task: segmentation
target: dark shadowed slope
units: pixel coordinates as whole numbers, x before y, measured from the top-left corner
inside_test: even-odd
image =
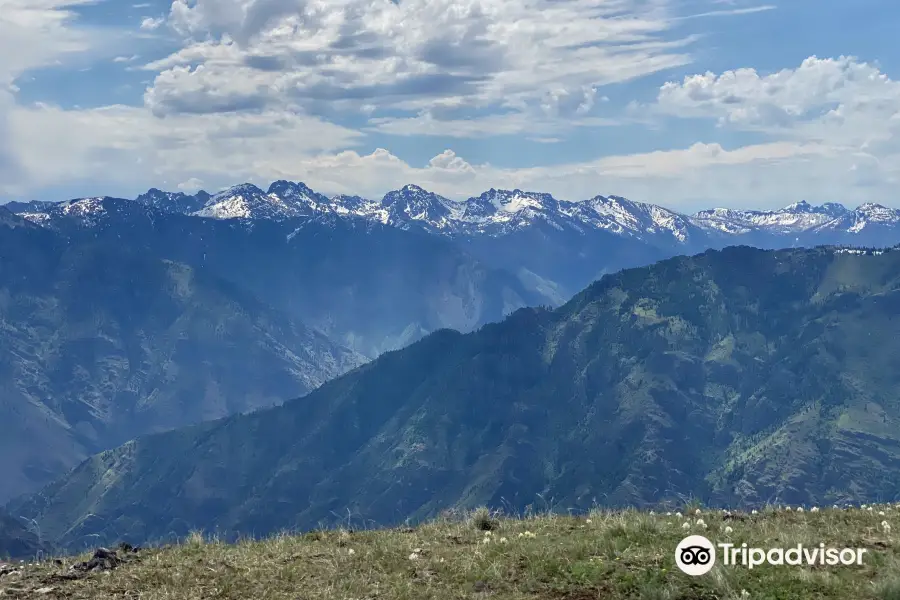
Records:
[[[0,565],[4,559],[33,559],[42,552],[46,552],[47,548],[43,546],[37,535],[28,528],[28,522],[22,519],[18,519],[0,510]]]
[[[644,504],[691,494],[711,502],[756,503],[778,500],[791,503],[894,498],[900,491],[900,372],[900,252],[858,256],[829,249],[766,251],[737,247],[608,275],[556,311],[525,309],[467,336],[443,330],[329,383],[308,396],[275,409],[140,439],[91,459],[38,495],[13,505],[17,513],[37,518],[50,537],[76,546],[88,534],[144,540],[184,534],[193,529],[256,533],[346,519],[391,522],[425,517],[452,506],[587,508],[594,504]]]
[[[96,452],[118,445],[138,435],[161,431],[275,404],[308,391],[364,361],[362,357],[265,305],[225,281],[189,266],[144,256],[105,243],[71,243],[41,228],[24,225],[14,228],[0,227],[0,464],[0,500],[37,489]]]

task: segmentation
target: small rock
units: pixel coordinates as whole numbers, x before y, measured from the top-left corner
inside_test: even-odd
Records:
[[[79,571],[92,571],[96,570],[105,571],[113,569],[123,562],[119,557],[115,551],[111,551],[105,548],[98,548],[90,560],[73,565],[72,568]]]

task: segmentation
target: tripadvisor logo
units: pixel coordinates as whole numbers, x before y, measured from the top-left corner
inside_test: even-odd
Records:
[[[825,565],[829,566],[846,565],[861,565],[866,548],[842,548],[826,547],[824,543],[811,547],[798,544],[789,548],[772,548],[766,549],[749,547],[746,542],[738,546],[732,543],[720,543],[716,545],[703,536],[693,535],[685,538],[677,546],[675,552],[676,566],[687,575],[696,576],[708,573],[717,561],[717,547],[722,564],[726,566],[742,566],[749,569],[766,564],[778,566],[800,566]]]
[[[696,576],[705,574],[711,570],[716,562],[715,549],[712,543],[705,537],[698,535],[692,535],[683,539],[676,548],[675,555],[676,563],[680,570],[689,575]]]

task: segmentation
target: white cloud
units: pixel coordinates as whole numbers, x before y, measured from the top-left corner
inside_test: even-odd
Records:
[[[382,148],[365,156],[352,151],[302,160],[287,170],[268,173],[269,178],[300,179],[317,189],[333,193],[351,193],[377,197],[406,183],[414,183],[447,196],[460,199],[479,194],[490,187],[527,189],[550,192],[560,198],[574,200],[589,198],[597,194],[617,194],[688,211],[711,206],[780,207],[800,199],[841,200],[851,204],[867,201],[889,201],[893,184],[881,177],[877,188],[866,188],[866,179],[872,174],[859,174],[849,170],[850,163],[821,146],[777,142],[727,150],[716,144],[699,143],[682,150],[606,157],[577,163],[516,169],[501,168],[488,164],[472,164],[448,149],[421,167],[412,166]],[[833,191],[855,187],[869,191],[865,196],[849,194],[835,198]],[[861,155],[856,161],[867,161]]]
[[[745,15],[771,11],[777,8],[775,5],[761,5],[757,6],[729,9],[714,10],[677,17],[678,20],[685,20],[699,18],[725,16]]]
[[[204,187],[203,181],[195,177],[192,177],[186,181],[180,182],[176,187],[181,191],[188,193],[195,193],[200,190]]]
[[[821,59],[814,56],[806,59],[796,69],[786,69],[764,76],[750,67],[717,74],[709,73],[685,77],[683,81],[666,83],[659,91],[658,107],[662,112],[681,117],[715,118],[723,126],[758,131],[795,138],[812,138],[834,144],[851,145],[895,138],[900,120],[900,82],[891,79],[876,67],[851,57]]]
[[[521,112],[509,112],[477,118],[437,119],[431,111],[425,111],[416,116],[401,118],[372,118],[369,130],[400,136],[434,136],[460,138],[481,138],[499,136],[510,136],[526,132],[530,135],[558,135],[575,127],[601,127],[622,124],[626,120],[598,117],[579,117],[563,121],[555,120],[544,114],[532,115]]]
[[[645,2],[621,0],[508,0],[502,3],[479,0],[331,0],[174,0],[168,25],[192,40],[180,51],[147,67],[161,71],[148,95],[157,114],[282,106],[319,113],[345,110],[358,114],[364,106],[377,107],[375,117],[387,118],[383,111],[408,111],[406,116],[389,115],[407,130],[421,124],[424,128],[443,128],[421,117],[427,114],[435,121],[455,120],[442,114],[452,98],[458,110],[478,109],[488,121],[495,121],[494,113],[518,112],[530,117],[546,115],[563,120],[591,114],[598,88],[690,62],[684,49],[697,38],[663,40],[671,24],[664,0]],[[517,123],[521,132],[525,121],[506,118],[503,127]]]
[[[152,31],[157,29],[165,23],[166,19],[162,17],[146,17],[142,19],[140,25],[140,29],[146,31]]]
[[[139,107],[115,106],[85,110],[63,110],[58,107],[39,105],[32,107],[15,107],[9,122],[9,136],[17,150],[19,169],[15,177],[0,180],[0,193],[17,194],[34,187],[37,182],[46,187],[94,181],[115,189],[168,184],[172,186],[196,178],[215,183],[224,183],[235,178],[249,179],[289,170],[300,158],[334,152],[355,144],[362,134],[310,117],[274,112],[231,115],[172,115],[162,119]]]
[[[64,54],[85,51],[90,47],[91,40],[85,33],[67,26],[75,16],[71,9],[79,5],[91,4],[95,0],[0,0],[0,85],[6,85],[27,70],[51,64]]]
[[[685,77],[683,81],[667,83],[660,89],[656,109],[662,113],[680,117],[715,119],[723,129],[745,130],[766,134],[771,138],[806,146],[811,144],[824,148],[834,159],[828,165],[837,171],[826,176],[838,189],[851,190],[862,187],[867,194],[877,194],[883,201],[894,202],[888,189],[896,184],[900,163],[900,82],[892,79],[877,67],[852,57],[822,58],[811,56],[799,66],[764,75],[751,68]]]

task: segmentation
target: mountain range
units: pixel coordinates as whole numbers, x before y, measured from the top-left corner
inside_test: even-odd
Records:
[[[402,350],[389,352],[298,399],[273,408],[140,438],[95,456],[33,496],[10,503],[10,513],[34,520],[48,538],[72,549],[89,540],[163,540],[199,529],[226,535],[261,534],[292,527],[305,529],[331,523],[384,524],[422,520],[447,509],[485,505],[523,511],[529,507],[580,510],[595,506],[649,505],[691,497],[710,505],[814,504],[896,500],[900,494],[900,405],[896,396],[900,375],[893,367],[900,352],[900,250],[870,251],[832,248],[771,250],[732,246],[606,275],[559,308],[525,308],[467,335],[442,329]]]
[[[578,201],[559,200],[547,193],[493,189],[463,201],[451,200],[413,185],[389,192],[380,201],[345,195],[330,197],[315,192],[303,182],[275,181],[265,190],[248,183],[240,184],[211,195],[203,190],[193,195],[151,189],[133,201],[161,211],[219,219],[284,219],[330,215],[364,219],[404,229],[416,228],[449,236],[502,235],[543,222],[556,228],[602,230],[660,245],[675,244],[692,245],[728,240],[743,243],[741,236],[793,236],[867,234],[881,228],[893,229],[900,226],[900,211],[872,203],[865,203],[852,210],[838,203],[827,203],[816,207],[804,200],[774,211],[715,208],[687,215],[652,204],[631,201],[617,196],[600,196]],[[35,222],[56,214],[77,212],[89,219],[99,198],[84,198],[61,202],[10,202],[6,208]]]
[[[266,191],[248,182],[212,194],[202,191],[192,195],[152,189],[133,200],[109,198],[84,198],[55,203],[48,202],[8,203],[9,209],[31,221],[53,227],[62,221],[88,228],[104,221],[104,213],[116,205],[121,212],[135,212],[134,207],[144,207],[148,216],[135,217],[150,227],[166,214],[194,217],[195,228],[204,229],[198,221],[223,221],[247,229],[266,223],[317,223],[319,227],[349,227],[358,230],[378,226],[445,239],[485,267],[514,275],[523,288],[514,293],[525,303],[558,306],[596,279],[622,268],[645,265],[670,256],[741,244],[764,248],[778,248],[832,244],[887,247],[900,241],[900,211],[867,202],[852,210],[836,202],[815,206],[803,201],[772,211],[715,208],[690,215],[616,196],[599,196],[579,201],[559,200],[547,193],[493,189],[463,201],[451,200],[411,184],[375,200],[343,194],[329,198],[300,182],[280,181],[272,182]],[[386,338],[354,331],[334,331],[340,342],[368,355],[399,347],[433,328],[392,330]],[[319,324],[341,320],[322,318]]]

